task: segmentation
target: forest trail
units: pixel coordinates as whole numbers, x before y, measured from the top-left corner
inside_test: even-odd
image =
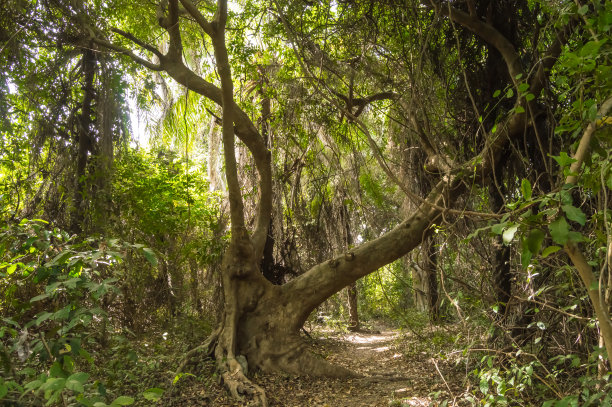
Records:
[[[253,381],[265,389],[270,407],[295,407],[404,406],[427,406],[436,404],[431,393],[439,392],[445,398],[450,396],[448,385],[455,393],[460,387],[451,383],[450,377],[458,377],[457,372],[450,365],[434,360],[423,346],[416,352],[410,342],[418,340],[410,335],[401,334],[396,330],[382,329],[379,331],[350,333],[322,330],[312,331],[312,338],[306,338],[312,351],[332,362],[346,367],[364,376],[359,378],[341,379],[298,377],[268,374],[256,374]],[[224,390],[216,384],[207,389],[205,400],[192,397],[189,403],[176,405],[221,406],[241,406],[245,405],[230,399]]]

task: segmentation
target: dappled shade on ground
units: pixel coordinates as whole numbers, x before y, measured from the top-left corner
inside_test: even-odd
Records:
[[[438,393],[441,398],[449,398],[462,392],[462,372],[445,362],[433,359],[431,353],[421,345],[416,345],[417,338],[394,329],[384,328],[379,331],[359,333],[347,333],[318,328],[311,332],[312,339],[305,338],[313,352],[334,363],[348,368],[364,376],[360,378],[337,379],[268,374],[255,374],[253,378],[256,383],[265,389],[270,406],[284,406],[291,407],[314,406],[344,407],[355,406],[428,406],[435,401],[433,394]],[[242,406],[240,402],[230,399],[224,389],[215,383],[204,389],[201,382],[194,380],[181,386],[181,391],[164,400],[166,406]],[[448,384],[454,394],[449,393]],[[415,347],[422,351],[414,352]]]

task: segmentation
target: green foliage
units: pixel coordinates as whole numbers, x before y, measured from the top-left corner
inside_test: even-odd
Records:
[[[482,357],[477,368],[470,372],[479,384],[471,396],[465,396],[465,400],[485,406],[499,406],[516,405],[522,403],[530,405],[540,405],[548,407],[573,406],[607,406],[612,400],[610,392],[612,385],[610,381],[611,375],[607,374],[598,379],[593,374],[597,369],[597,360],[591,359],[585,363],[576,355],[560,355],[551,359],[553,368],[547,368],[537,359],[529,360],[534,357],[519,350],[510,354],[495,356],[487,355]],[[571,389],[560,387],[560,381],[565,379],[568,372],[580,367],[586,374],[577,378],[577,386]]]
[[[149,298],[151,304],[168,306],[168,312],[177,311],[171,309],[187,299],[185,293],[189,292],[189,285],[198,283],[186,277],[219,263],[228,237],[224,228],[225,221],[220,213],[220,195],[210,192],[203,169],[199,166],[189,166],[173,152],[160,150],[156,153],[126,151],[116,163],[114,178],[114,203],[119,209],[119,217],[110,224],[113,231],[124,240],[144,243],[149,247],[141,249],[149,264],[143,264],[139,258],[126,258],[127,270],[139,269],[139,273],[127,272],[121,284],[128,288],[136,303]],[[149,315],[133,315],[135,323],[150,317],[151,309],[139,311]],[[196,305],[197,299],[192,298],[192,306]],[[146,284],[155,280],[159,285]],[[173,285],[167,286],[169,276]],[[163,291],[171,295],[163,297]],[[158,254],[156,261],[154,253]]]
[[[117,278],[116,270],[129,252],[146,254],[148,249],[142,245],[129,244],[116,239],[88,238],[81,241],[56,228],[50,229],[45,221],[24,219],[18,225],[8,226],[0,234],[0,284],[3,294],[0,300],[0,315],[5,323],[0,330],[0,341],[5,378],[0,385],[0,393],[9,400],[31,403],[44,400],[48,406],[61,402],[65,405],[102,405],[105,398],[100,391],[100,382],[91,380],[93,359],[87,348],[97,347],[97,342],[107,334],[104,330],[108,321],[108,314],[103,308],[106,301],[117,299],[122,294],[116,286]],[[112,401],[111,406],[129,405],[134,400],[124,395]]]
[[[410,294],[411,287],[409,278],[405,274],[401,261],[396,261],[361,279],[358,284],[359,302],[359,311],[365,318],[384,319],[388,318],[403,325],[414,325],[415,328],[422,328],[423,316],[419,314],[411,315],[410,312],[405,310],[407,298]]]

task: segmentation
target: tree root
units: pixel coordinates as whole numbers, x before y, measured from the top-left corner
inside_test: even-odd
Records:
[[[248,379],[243,372],[239,362],[234,359],[222,362],[229,367],[235,363],[238,366],[221,374],[221,376],[223,383],[233,397],[239,400],[242,400],[244,396],[250,399],[249,405],[261,407],[267,407],[268,405],[264,389],[259,386]]]
[[[187,364],[195,354],[205,350],[210,357],[213,353],[215,345],[218,340],[221,330],[217,329],[200,345],[190,350],[184,357],[172,378],[172,381],[181,373]]]
[[[251,381],[245,376],[246,370],[245,361],[241,363],[239,355],[237,358],[224,356],[224,352],[218,350],[221,329],[218,329],[210,335],[204,343],[192,349],[186,354],[173,376],[172,380],[178,376],[193,357],[198,353],[204,351],[210,356],[215,355],[217,366],[222,383],[227,389],[232,397],[239,400],[243,400],[246,396],[250,401],[249,406],[267,407],[268,405],[264,389]]]

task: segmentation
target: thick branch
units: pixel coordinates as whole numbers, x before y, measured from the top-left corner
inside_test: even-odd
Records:
[[[222,127],[223,141],[227,183],[230,208],[230,214],[232,233],[232,239],[238,239],[245,228],[243,201],[239,182],[235,152],[234,116],[233,82],[225,41],[225,28],[224,24],[217,24],[213,32],[212,39],[217,66],[217,70],[221,81],[222,105],[223,120]],[[219,8],[222,12],[226,11],[226,7],[220,6],[225,0],[219,0]]]
[[[189,0],[179,0],[188,13],[191,15],[204,31],[205,33],[211,37],[213,36],[213,29],[211,24],[202,14],[193,3]]]
[[[182,44],[178,20],[179,13],[178,0],[161,1],[158,13],[158,20],[161,26],[167,30],[170,36],[169,50],[166,55],[155,52],[161,63],[155,64],[136,55],[130,50],[99,38],[93,38],[94,42],[104,47],[128,56],[137,63],[155,71],[165,71],[180,84],[222,106],[223,97],[221,89],[196,74],[185,65],[182,58]],[[268,229],[272,206],[272,185],[271,156],[259,132],[247,114],[232,100],[234,131],[253,155],[260,179],[260,192],[256,225],[251,237],[254,245],[256,256],[260,257],[264,247]],[[117,30],[114,31],[151,52],[150,46],[129,33]],[[180,0],[187,12],[195,18],[196,10],[191,2]],[[216,20],[209,24],[205,31],[219,25],[219,9],[216,15]],[[206,26],[205,21],[197,21],[201,25]]]
[[[600,330],[608,355],[608,361],[612,360],[612,321],[608,312],[608,306],[602,298],[602,294],[595,275],[591,266],[575,242],[569,241],[564,245],[564,249],[570,258],[586,288],[597,318],[599,322]],[[597,120],[589,124],[581,139],[577,150],[574,156],[576,160],[572,165],[570,169],[570,174],[566,179],[566,184],[575,184],[577,181],[577,175],[587,155],[592,136],[597,127]],[[609,97],[601,106],[598,113],[600,117],[604,117],[612,107],[612,97]]]
[[[283,286],[288,302],[299,302],[304,305],[300,308],[304,312],[296,317],[296,324],[301,325],[312,310],[327,298],[347,285],[408,253],[420,244],[427,229],[454,200],[464,190],[465,186],[476,182],[485,183],[499,159],[504,147],[509,140],[520,136],[526,128],[527,122],[525,113],[514,113],[499,127],[496,134],[489,137],[490,142],[478,156],[452,173],[444,176],[410,217],[394,228],[377,239],[363,244],[342,255],[315,266],[302,275]]]
[[[506,63],[509,72],[513,81],[518,85],[517,81],[517,77],[524,76],[524,73],[519,56],[511,42],[507,39],[496,29],[492,26],[480,20],[478,17],[471,15],[447,5],[443,5],[433,0],[430,1],[437,12],[452,19],[455,22],[467,28],[495,47],[500,53]]]
[[[575,27],[574,21],[570,19],[570,22],[561,30],[556,33],[556,36],[554,41],[548,49],[544,57],[539,62],[536,68],[536,73],[531,80],[529,90],[535,95],[539,94],[546,84],[548,78],[548,74],[550,70],[555,63],[562,50],[563,46],[568,40]]]

